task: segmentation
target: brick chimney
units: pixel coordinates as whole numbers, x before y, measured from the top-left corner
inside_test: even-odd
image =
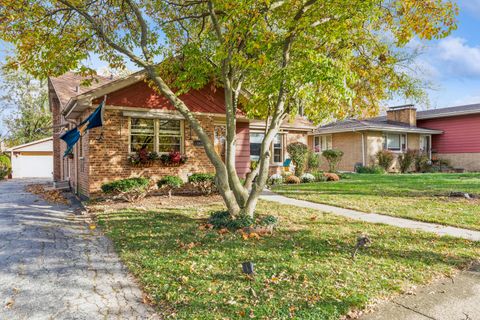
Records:
[[[387,110],[387,122],[402,123],[406,124],[412,127],[416,127],[417,122],[416,115],[416,108],[412,105],[404,105],[400,106],[392,107]]]

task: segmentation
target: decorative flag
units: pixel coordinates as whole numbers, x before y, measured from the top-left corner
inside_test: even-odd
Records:
[[[91,115],[90,115],[76,127],[68,131],[59,137],[67,143],[67,149],[64,154],[64,157],[71,153],[74,146],[83,135],[90,129],[103,126],[103,119],[105,98]]]

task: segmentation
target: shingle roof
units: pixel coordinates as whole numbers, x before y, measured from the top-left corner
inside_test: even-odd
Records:
[[[281,125],[282,130],[283,129],[291,129],[302,130],[311,131],[311,130],[316,128],[316,126],[310,121],[304,117],[300,116],[296,116],[293,120],[288,118],[283,121]],[[265,120],[252,120],[250,123],[252,128],[253,127],[264,128],[265,126]]]
[[[85,78],[73,72],[68,72],[63,75],[55,78],[50,78],[50,81],[60,102],[63,108],[71,98],[86,92],[104,85],[116,79],[116,78],[100,76],[95,76],[90,86],[84,86],[80,84]]]
[[[346,132],[357,131],[365,131],[369,130],[374,131],[390,131],[403,132],[426,133],[430,134],[433,133],[441,133],[441,131],[409,126],[410,125],[398,122],[394,123],[390,122],[377,118],[365,119],[367,120],[349,119],[330,123],[326,125],[318,127],[315,133],[321,134],[328,133]]]
[[[425,119],[441,117],[453,116],[457,115],[470,114],[480,113],[480,104],[471,104],[469,105],[464,105],[444,108],[421,111],[417,111],[417,119]]]

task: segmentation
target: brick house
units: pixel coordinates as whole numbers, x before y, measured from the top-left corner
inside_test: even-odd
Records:
[[[178,175],[186,180],[189,174],[214,171],[200,141],[188,124],[167,100],[148,86],[144,80],[144,73],[138,72],[120,79],[99,76],[89,87],[81,86],[82,77],[70,72],[62,76],[48,79],[49,101],[56,133],[53,139],[53,169],[54,181],[67,181],[75,192],[84,197],[94,197],[99,194],[101,185],[106,182],[128,177],[145,176],[157,179],[165,175]],[[210,135],[218,152],[222,155],[225,127],[224,91],[210,84],[199,90],[192,90],[180,96]],[[248,120],[241,112],[237,114],[236,168],[240,177],[244,177],[250,170],[250,161],[258,156],[258,140],[261,136],[262,126],[257,122]],[[287,157],[286,148],[288,142],[298,139],[307,142],[307,136],[315,127],[304,119],[297,118],[292,121],[285,121],[279,134],[272,145],[272,171],[276,170]],[[61,125],[72,128],[86,118],[103,99],[107,95],[104,116],[104,127],[89,130],[74,147],[73,157],[63,157],[67,145],[59,139]],[[128,156],[137,151],[141,146],[161,154],[175,149],[188,157],[187,162],[179,167],[162,166],[159,161],[148,167],[131,166],[128,161]]]
[[[409,149],[425,151],[431,158],[431,145],[432,137],[443,134],[443,130],[417,126],[417,113],[415,108],[411,105],[389,108],[386,117],[369,118],[364,120],[350,119],[331,123],[317,128],[310,138],[310,144],[317,153],[327,149],[338,149],[343,151],[344,155],[337,168],[342,171],[354,171],[355,166],[359,165],[368,166],[375,164],[375,156],[377,152],[383,149],[389,150],[398,155]],[[397,159],[395,160],[391,171],[398,171],[399,167]],[[323,169],[327,169],[326,163],[322,163]]]

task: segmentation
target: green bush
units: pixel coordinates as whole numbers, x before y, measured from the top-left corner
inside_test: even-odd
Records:
[[[318,172],[314,172],[311,174],[315,177],[315,181],[320,182],[324,182],[328,180],[328,179],[324,174],[322,171],[316,171]]]
[[[101,187],[102,191],[106,194],[135,191],[146,191],[148,187],[149,183],[149,178],[139,177],[137,178],[130,178],[113,181],[114,182],[104,183]]]
[[[377,152],[376,156],[377,162],[378,160],[378,165],[384,169],[388,172],[392,165],[394,160],[394,155],[391,151],[387,150],[381,150]]]
[[[417,151],[408,149],[405,153],[404,153],[400,155],[398,159],[401,173],[407,173],[410,168],[414,162],[416,157]]]
[[[318,169],[320,165],[320,156],[319,154],[314,152],[311,150],[309,150],[307,154],[307,164],[308,172],[312,172],[318,170]]]
[[[227,211],[216,211],[212,212],[208,221],[211,224],[217,229],[227,228],[232,230],[236,230],[251,226],[256,222],[250,217],[245,215],[241,215],[234,217]]]
[[[263,217],[262,217],[259,222],[258,224],[262,226],[269,226],[276,225],[278,222],[278,218],[272,215],[267,215]]]
[[[194,173],[188,177],[188,182],[194,183],[199,182],[206,182],[210,181],[213,182],[215,177],[215,175],[211,173]]]
[[[295,166],[295,175],[298,177],[302,175],[305,169],[306,160],[306,156],[308,152],[308,146],[300,142],[295,142],[290,144],[287,147],[287,151],[289,154],[292,161]]]
[[[332,172],[336,172],[337,166],[338,164],[341,160],[344,154],[344,152],[340,150],[333,149],[329,149],[322,152],[322,156],[327,160],[329,167],[329,171]]]
[[[369,166],[363,166],[361,165],[356,167],[356,172],[362,174],[383,174],[385,173],[385,169],[382,167],[377,165]]]
[[[176,176],[165,176],[157,182],[157,186],[160,188],[165,187],[174,188],[178,188],[182,186],[183,185],[183,181],[180,177]]]
[[[426,153],[422,152],[417,152],[416,156],[415,157],[415,170],[418,172],[426,173],[427,172],[431,172],[432,170],[432,165],[428,155]]]
[[[1,180],[8,176],[11,172],[11,165],[10,158],[8,155],[4,154],[0,154],[0,180]]]

